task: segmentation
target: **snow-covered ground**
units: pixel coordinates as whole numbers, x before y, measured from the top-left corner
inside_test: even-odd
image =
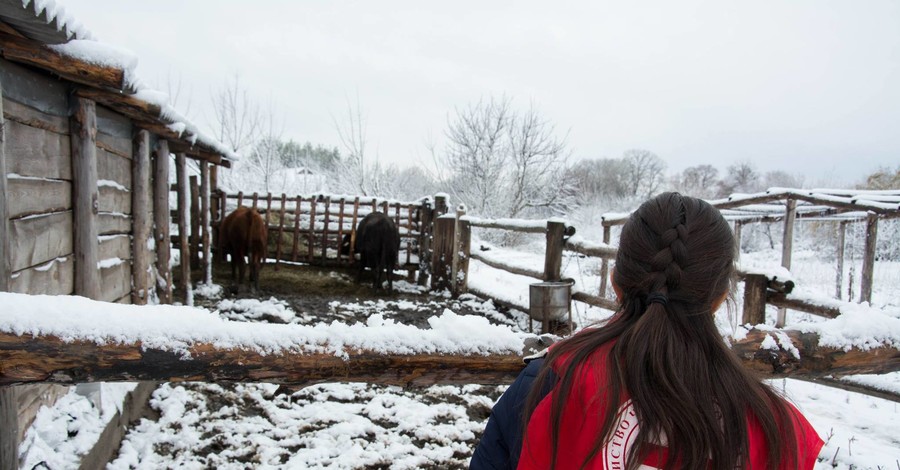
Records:
[[[163,384],[153,395],[152,404],[160,418],[143,420],[131,429],[111,469],[190,468],[464,468],[485,424],[489,408],[506,387],[478,386],[439,386],[415,389],[348,383],[323,384],[297,390],[266,384],[187,384]],[[803,411],[826,442],[816,468],[861,469],[898,468],[900,452],[900,403],[801,381],[780,379],[771,382]],[[32,468],[72,469],[91,438],[95,439],[108,414],[98,412],[89,398],[72,393],[54,407],[42,410],[23,446]],[[305,328],[319,317],[295,313],[280,299],[220,300],[217,304],[218,318],[244,322],[261,320],[287,324],[279,328]],[[331,305],[328,313],[343,322],[376,318],[369,326],[380,327],[403,318],[402,311],[415,312],[421,305],[407,300],[380,299]],[[472,260],[469,286],[517,304],[527,305],[529,278],[508,274]],[[467,310],[516,332],[527,330],[528,318],[523,312],[507,311],[468,295],[455,303],[443,296],[418,293],[429,311],[445,302],[448,309]],[[900,314],[900,264],[883,263],[877,270],[872,311],[893,326]],[[795,254],[793,276],[798,285],[822,295],[834,293],[834,268],[803,252]],[[569,255],[563,262],[565,275],[575,279],[575,289],[595,294],[600,283],[598,261]],[[493,259],[541,270],[543,256],[492,247],[488,252]],[[900,373],[877,376],[856,376],[848,379],[900,394]],[[574,303],[573,316],[580,327],[610,315],[608,311]],[[743,254],[742,266],[766,269],[779,258],[771,253]],[[790,313],[790,326],[825,322],[810,315]],[[720,313],[720,326],[726,334],[738,328],[727,308]],[[328,332],[349,331],[333,324]],[[66,437],[52,429],[68,429]],[[33,465],[45,461],[45,468]]]

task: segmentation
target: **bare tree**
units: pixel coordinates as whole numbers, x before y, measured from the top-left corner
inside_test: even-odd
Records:
[[[646,199],[658,192],[662,185],[664,178],[664,173],[666,166],[665,162],[658,156],[649,150],[639,149],[632,149],[624,151],[622,159],[627,163],[627,169],[625,173],[628,188],[631,195],[642,199]]]
[[[335,166],[334,179],[342,191],[364,195],[378,194],[372,190],[379,184],[370,177],[377,176],[379,167],[377,157],[372,165],[367,160],[367,126],[357,94],[355,104],[347,97],[347,108],[346,115],[340,122],[334,117],[333,121],[344,153]]]
[[[236,74],[231,81],[227,80],[224,85],[212,98],[216,127],[215,132],[219,141],[225,144],[237,153],[241,153],[249,147],[257,137],[261,119],[259,108],[251,99],[247,90],[241,86],[239,75]]]
[[[274,180],[278,172],[284,168],[284,159],[282,154],[285,148],[282,141],[283,130],[276,117],[273,105],[270,101],[265,114],[260,115],[259,128],[259,137],[253,144],[247,162],[252,170],[258,175],[257,180],[262,182],[262,188],[264,192],[270,192],[276,184]],[[284,189],[282,183],[279,188]]]
[[[568,155],[565,139],[556,137],[555,126],[545,119],[531,106],[527,112],[519,116],[513,116],[511,125],[508,129],[509,148],[513,163],[512,176],[512,199],[510,203],[510,217],[516,217],[527,208],[554,208],[558,209],[571,203],[571,191],[566,191],[566,174]]]
[[[727,168],[726,175],[721,184],[719,194],[721,196],[726,196],[733,193],[738,192],[750,193],[760,191],[762,187],[760,180],[760,176],[752,162],[744,161],[731,165]]]
[[[673,177],[673,184],[674,188],[684,194],[696,197],[705,198],[714,198],[717,194],[719,183],[719,170],[708,164],[702,164],[684,169],[682,173]]]

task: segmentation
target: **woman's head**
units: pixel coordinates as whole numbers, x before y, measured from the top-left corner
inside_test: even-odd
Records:
[[[640,205],[623,227],[612,280],[621,296],[623,313],[641,315],[649,308],[648,295],[659,294],[664,295],[669,305],[677,305],[680,313],[687,315],[697,315],[709,312],[730,290],[733,281],[735,245],[731,229],[719,212],[705,201],[675,193],[664,193]]]

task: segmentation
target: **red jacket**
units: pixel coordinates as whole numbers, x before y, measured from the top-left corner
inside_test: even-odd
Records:
[[[600,348],[577,375],[570,394],[565,400],[560,430],[557,469],[578,469],[600,433],[603,396],[597,394],[606,378],[606,358],[613,343],[609,343]],[[539,404],[530,418],[525,438],[519,458],[518,469],[547,470],[550,466],[552,440],[549,431],[552,398],[558,392],[555,388]],[[619,410],[618,425],[613,437],[589,463],[585,468],[598,470],[625,469],[625,460],[636,437],[639,426],[631,402],[627,398]],[[795,412],[795,433],[800,441],[798,447],[798,468],[802,470],[812,469],[823,443],[816,432],[799,411],[792,407]],[[767,450],[763,433],[754,419],[748,417],[750,457],[748,469],[767,469]],[[651,469],[662,468],[666,459],[665,436],[658,438],[659,452],[653,452],[645,460],[641,469]],[[557,374],[562,375],[560,370],[554,367]]]

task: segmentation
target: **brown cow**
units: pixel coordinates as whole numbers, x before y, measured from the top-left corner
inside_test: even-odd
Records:
[[[237,291],[244,280],[245,264],[249,261],[250,268],[249,279],[251,290],[255,292],[259,287],[259,273],[267,254],[267,228],[264,220],[256,210],[241,206],[228,215],[222,223],[220,233],[220,246],[222,253],[231,255],[232,277],[234,284],[233,290]],[[236,271],[239,271],[239,278]],[[244,261],[246,256],[248,261]]]

